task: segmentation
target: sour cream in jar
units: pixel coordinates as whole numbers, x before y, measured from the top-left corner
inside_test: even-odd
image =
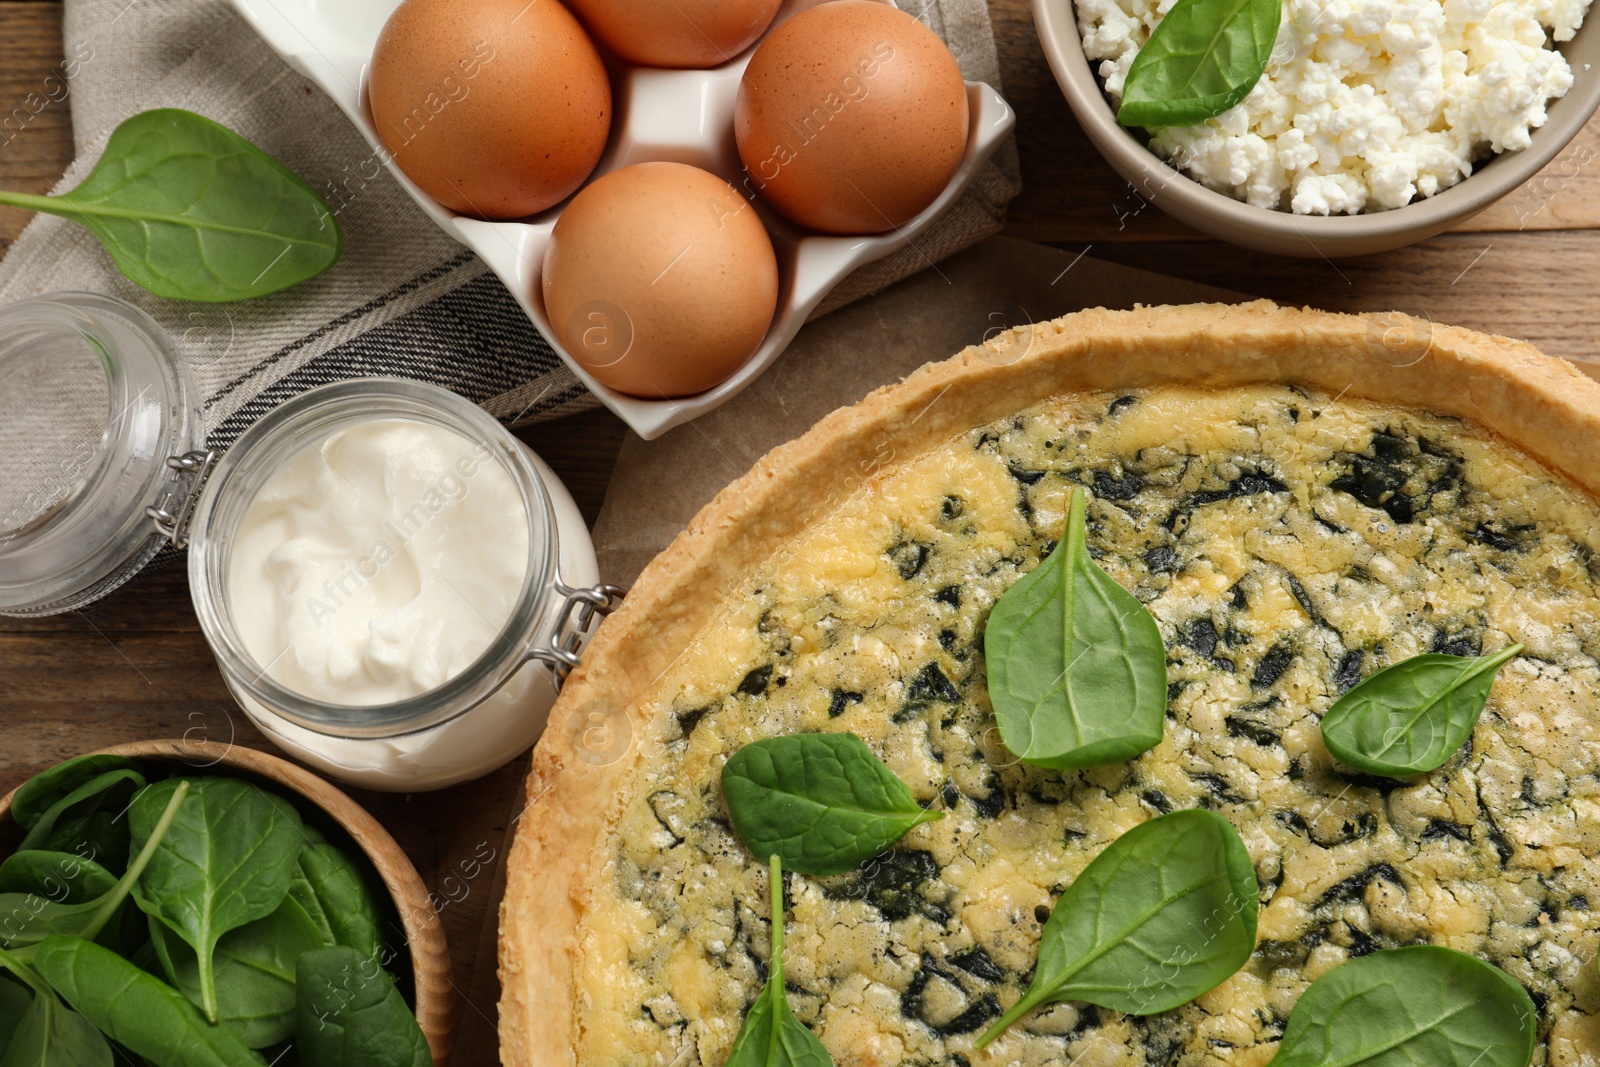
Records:
[[[188,570],[196,611],[225,681],[250,719],[280,747],[332,776],[370,788],[405,791],[439,788],[482,775],[514,758],[538,740],[555,698],[552,652],[573,634],[568,599],[599,580],[587,529],[569,495],[545,465],[485,412],[455,394],[416,382],[365,378],[321,387],[290,400],[251,427],[216,465],[194,512]]]
[[[250,605],[234,616],[246,648],[272,678],[295,691],[343,705],[372,705],[404,700],[436,688],[479,658],[506,623],[528,568],[528,531],[518,487],[485,447],[444,428],[406,419],[375,419],[338,430],[292,456],[266,479],[246,509],[236,533],[228,574],[229,595],[236,605]]]

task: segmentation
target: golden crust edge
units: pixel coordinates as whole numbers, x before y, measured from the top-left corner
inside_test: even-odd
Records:
[[[551,713],[550,724],[536,749],[509,858],[499,938],[501,1060],[508,1067],[574,1065],[578,990],[573,981],[582,909],[607,861],[604,841],[618,820],[652,725],[638,702],[721,606],[724,592],[824,509],[811,503],[817,486],[860,485],[902,458],[1054,394],[1073,390],[1130,389],[1165,383],[1220,386],[1279,381],[1471,419],[1573,480],[1590,494],[1600,494],[1600,470],[1584,476],[1582,446],[1600,434],[1600,386],[1567,363],[1520,341],[1389,313],[1359,316],[1289,308],[1260,301],[1237,305],[1209,304],[1088,310],[1015,329],[906,376],[827,416],[800,437],[773,450],[715,497],[643,572],[620,609],[605,621]],[[634,740],[622,758],[604,766],[579,759],[570,720],[592,711],[625,717]]]

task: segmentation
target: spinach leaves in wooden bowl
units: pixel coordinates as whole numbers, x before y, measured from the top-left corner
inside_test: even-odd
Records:
[[[112,754],[95,754],[59,764],[28,781],[11,798],[10,811],[23,833],[19,847],[0,863],[0,1064],[45,1067],[94,1067],[132,1060],[160,1067],[199,1067],[302,1063],[325,1067],[424,1067],[434,1063],[429,1044],[400,989],[410,983],[403,952],[388,936],[397,926],[389,893],[361,850],[325,814],[242,778]]]

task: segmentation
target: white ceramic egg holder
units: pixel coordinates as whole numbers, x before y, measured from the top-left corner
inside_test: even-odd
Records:
[[[640,436],[648,440],[717,407],[744,389],[777,358],[830,289],[857,268],[913,244],[965,190],[1014,125],[1014,112],[988,84],[967,82],[970,117],[967,149],[958,171],[934,203],[903,226],[881,235],[850,237],[820,236],[786,221],[757,197],[756,204],[772,238],[780,270],[779,303],[772,325],[758,350],[734,375],[709,391],[679,399],[645,399],[616,392],[597,382],[555,339],[545,312],[539,279],[549,235],[564,204],[522,221],[492,222],[454,214],[421,191],[391,163],[390,170],[418,204],[448,233],[476,252],[502,280],[546,339],[585,384]],[[738,85],[753,48],[719,68],[686,71],[612,66],[614,100],[612,133],[594,176],[642,161],[669,161],[699,166],[742,188],[743,175],[732,129]],[[274,51],[327,92],[385,160],[364,98],[365,71],[379,32],[400,0],[230,0]],[[785,0],[775,24],[822,0]]]

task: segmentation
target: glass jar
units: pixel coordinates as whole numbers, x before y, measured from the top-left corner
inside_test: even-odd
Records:
[[[529,748],[542,731],[561,679],[575,663],[583,631],[613,606],[621,591],[598,584],[596,561],[585,524],[569,495],[545,465],[482,409],[446,390],[416,382],[391,379],[356,379],[316,388],[282,404],[247,430],[213,469],[189,521],[189,577],[195,609],[228,686],[251,719],[281,747],[328,774],[368,788],[403,791],[439,788],[485,774]],[[234,619],[252,605],[235,601],[229,590],[230,554],[244,514],[264,482],[294,454],[323,441],[337,431],[378,419],[407,419],[445,429],[486,450],[516,485],[527,526],[528,559],[522,586],[501,631],[475,661],[434,689],[391,703],[358,706],[328,702],[284,687],[248,651]]]
[[[132,305],[93,293],[60,293],[26,299],[0,309],[0,454],[7,457],[7,476],[0,480],[0,615],[43,615],[75,610],[120,586],[165,548],[190,546],[189,571],[197,615],[226,682],[251,719],[281,747],[332,776],[373,788],[407,790],[437,788],[484,774],[526,750],[538,738],[564,673],[573,666],[584,634],[621,594],[597,583],[596,563],[586,526],[568,494],[550,470],[486,412],[447,390],[405,380],[366,379],[325,386],[283,404],[245,433],[222,460],[205,449],[198,391],[160,326]],[[413,699],[365,708],[322,703],[273,683],[243,647],[232,619],[247,606],[230,604],[226,580],[231,533],[264,478],[295,449],[349,422],[382,417],[406,417],[448,429],[487,450],[516,485],[528,526],[528,566],[511,615],[485,652],[455,677]]]
[[[112,298],[86,293],[60,293],[26,299],[0,309],[0,452],[12,473],[0,482],[0,614],[27,616],[71,611],[119,587],[170,542],[167,534],[152,522],[152,514],[174,522],[179,501],[205,469],[206,458],[197,395],[158,325],[136,307]]]

